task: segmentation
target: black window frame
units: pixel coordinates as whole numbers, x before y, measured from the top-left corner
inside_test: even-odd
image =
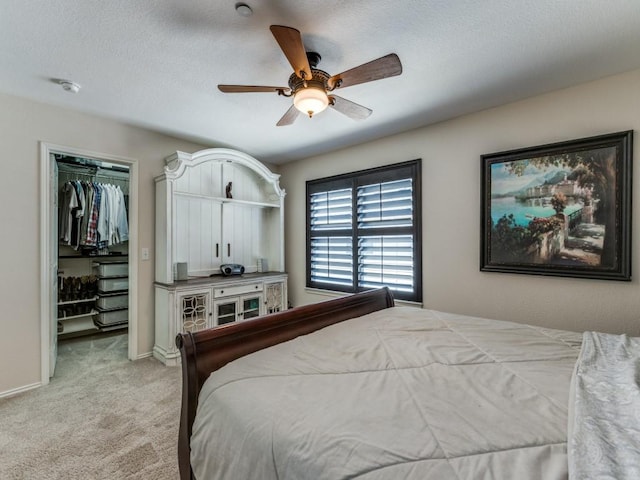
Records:
[[[421,204],[422,200],[421,181],[421,158],[408,161],[327,177],[306,181],[306,287],[320,290],[351,293],[355,293],[371,289],[359,287],[359,266],[358,252],[359,236],[370,235],[409,234],[413,236],[413,290],[412,294],[395,290],[389,285],[396,299],[417,302],[422,302],[422,223]],[[358,228],[357,192],[359,187],[403,179],[412,178],[412,226],[393,230],[383,227],[362,229]],[[312,237],[350,237],[353,261],[351,278],[352,286],[314,282],[312,278],[311,259]],[[312,195],[342,188],[350,188],[352,192],[351,199],[351,228],[334,230],[327,228],[313,232],[311,226],[312,207],[311,202]]]

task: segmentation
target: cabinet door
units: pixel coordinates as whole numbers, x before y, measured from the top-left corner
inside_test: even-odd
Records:
[[[214,325],[221,325],[234,322],[238,319],[239,310],[239,299],[235,297],[223,300],[219,300],[214,303]]]
[[[174,263],[187,262],[189,275],[207,275],[219,271],[222,255],[221,222],[222,203],[211,199],[175,194],[174,221]],[[175,279],[175,263],[173,266]]]
[[[263,302],[263,298],[261,294],[252,294],[238,297],[232,297],[214,302],[214,323],[218,325],[251,319],[262,315],[261,306]]]
[[[257,259],[263,256],[261,249],[261,236],[263,228],[261,210],[260,208],[247,205],[228,203],[224,203],[222,210],[222,263],[236,263],[244,266],[247,273],[257,272]]]
[[[264,293],[265,297],[264,301],[265,309],[265,314],[276,313],[287,309],[286,282],[280,281],[282,282],[265,283],[264,288]]]
[[[199,291],[177,292],[176,297],[178,310],[176,318],[178,323],[176,331],[182,333],[199,331],[214,326],[211,320],[212,314],[210,306],[211,304],[211,289],[197,290]]]
[[[263,302],[262,295],[259,294],[255,295],[247,295],[240,298],[241,311],[239,314],[239,320],[246,320],[257,317],[261,315],[261,306]]]

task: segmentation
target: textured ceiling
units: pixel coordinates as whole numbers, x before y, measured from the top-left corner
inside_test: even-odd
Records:
[[[249,18],[236,14],[234,1],[219,0],[19,0],[0,0],[0,92],[120,120],[213,146],[229,146],[276,164],[350,145],[546,92],[640,67],[640,0],[348,0],[245,0],[254,12]],[[306,48],[321,53],[320,69],[335,74],[395,51],[403,63],[403,75],[339,90],[339,95],[374,110],[368,119],[356,122],[331,109],[310,119],[300,116],[292,126],[275,127],[292,100],[272,93],[223,94],[216,89],[218,83],[286,86],[292,69],[269,30],[271,23],[294,27],[301,30]],[[78,94],[65,92],[54,82],[66,78],[83,86]]]

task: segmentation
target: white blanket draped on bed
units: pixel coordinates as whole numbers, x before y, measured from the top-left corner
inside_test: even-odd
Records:
[[[566,448],[569,385],[581,343],[581,334],[405,307],[394,307],[341,323],[239,359],[214,373],[202,388],[191,441],[193,470],[198,480],[225,479],[295,480],[388,479],[440,480],[455,479],[563,480],[568,477]]]
[[[640,480],[640,338],[591,332],[584,332],[582,348],[572,382],[569,449],[569,470],[571,480]]]

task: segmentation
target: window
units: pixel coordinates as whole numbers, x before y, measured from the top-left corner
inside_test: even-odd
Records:
[[[396,298],[414,301],[422,301],[421,276],[421,190],[420,160],[406,162],[307,182],[307,287],[348,292],[356,292],[388,285]]]

